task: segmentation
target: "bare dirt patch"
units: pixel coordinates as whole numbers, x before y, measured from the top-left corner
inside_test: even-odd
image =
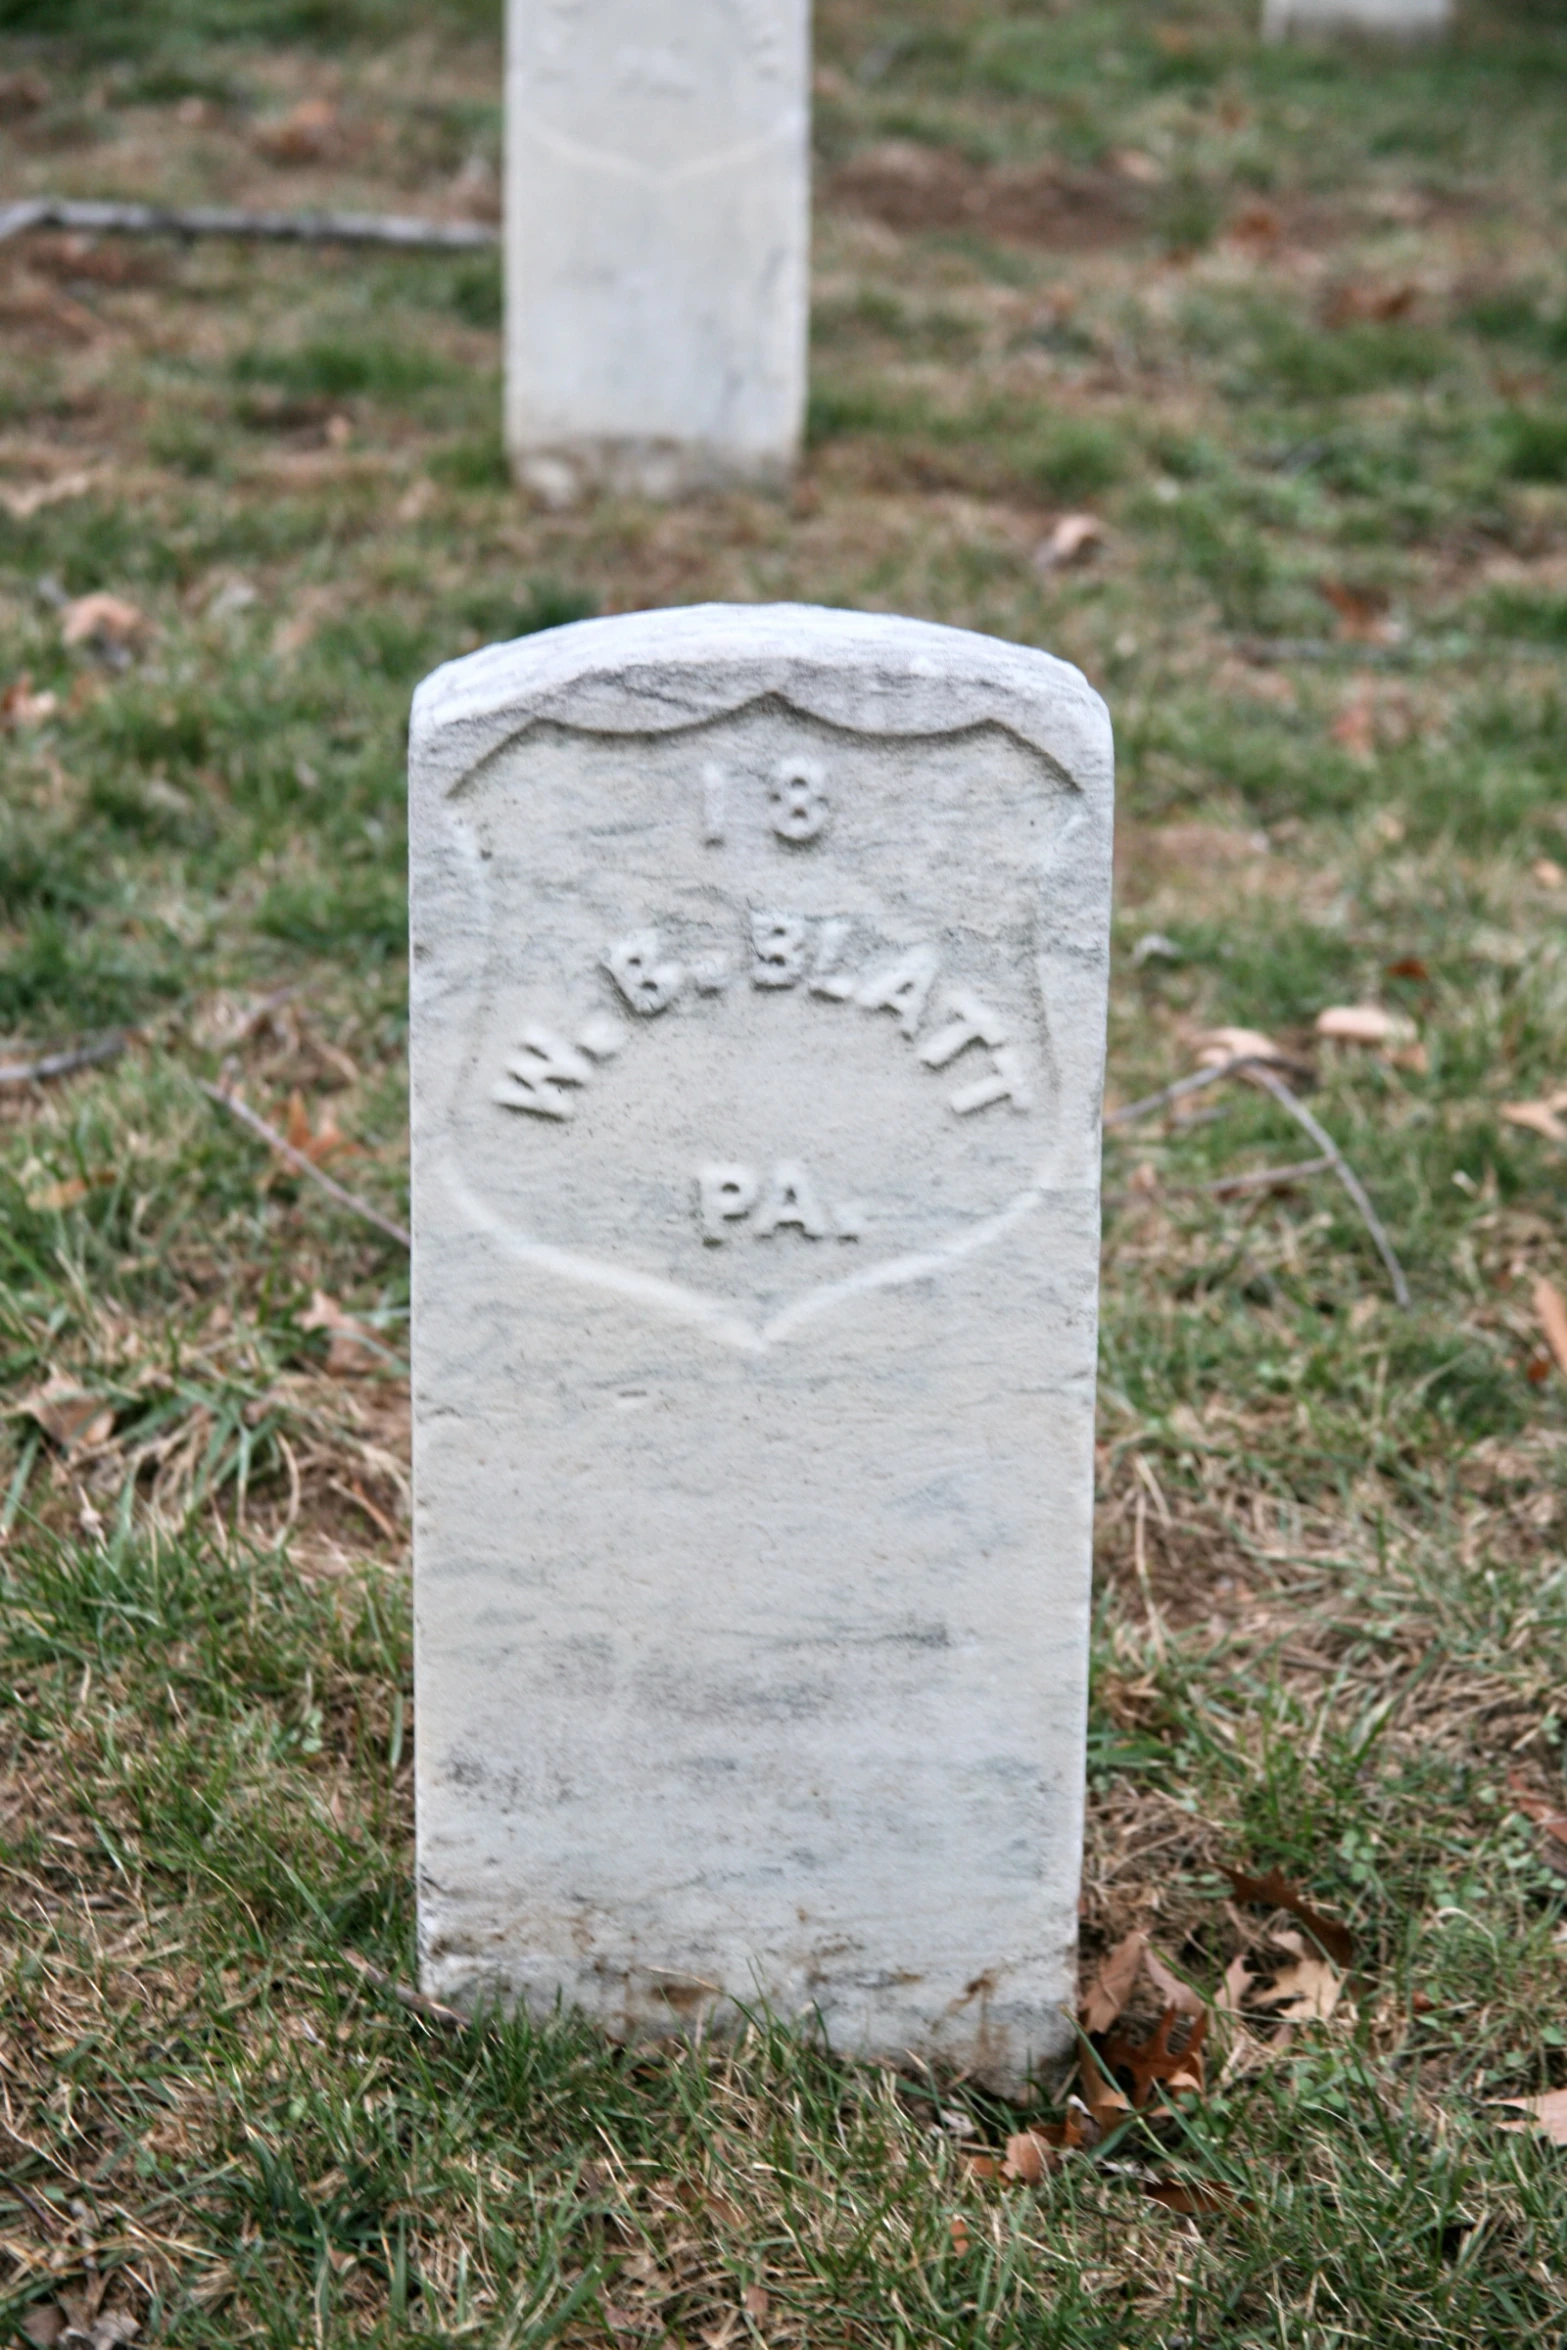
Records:
[[[1067,167],[1057,162],[989,167],[975,165],[953,150],[890,140],[869,148],[839,168],[829,183],[829,202],[903,232],[970,230],[990,237],[1039,244],[1061,251],[1078,252],[1131,241],[1146,231],[1151,209],[1148,188],[1114,171]]]

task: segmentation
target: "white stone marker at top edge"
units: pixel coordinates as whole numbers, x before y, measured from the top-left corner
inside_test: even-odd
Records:
[[[1416,40],[1441,34],[1450,27],[1452,13],[1451,0],[1264,0],[1262,28],[1265,40],[1281,40],[1296,34],[1357,32],[1389,40]]]
[[[507,87],[507,441],[520,476],[555,504],[598,482],[665,497],[724,480],[782,481],[795,457],[805,406],[809,184],[808,0],[509,0]]]
[[[819,2017],[840,2050],[951,2061],[1004,2089],[1069,2039],[1083,1800],[1100,1156],[1112,783],[1108,714],[1077,671],[1042,653],[919,622],[799,608],[706,607],[587,622],[455,661],[419,688],[412,724],[415,1532],[421,1937],[425,1986],[444,2000],[579,2004],[623,2037],[732,2022],[736,2000]]]

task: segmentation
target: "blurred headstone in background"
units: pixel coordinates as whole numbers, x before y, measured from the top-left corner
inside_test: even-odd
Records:
[[[669,498],[727,480],[782,484],[797,451],[805,406],[809,204],[809,0],[509,0],[507,83],[507,441],[518,476],[549,504],[565,505],[592,485]]]
[[[1447,31],[1452,18],[1451,0],[1264,0],[1263,38],[1275,41],[1299,34],[1359,32],[1390,39],[1430,38]]]

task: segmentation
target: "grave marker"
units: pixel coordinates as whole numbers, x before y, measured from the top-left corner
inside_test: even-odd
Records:
[[[507,441],[519,476],[551,503],[564,504],[593,483],[663,497],[730,480],[780,484],[795,458],[804,415],[809,211],[809,41],[807,0],[509,0],[507,84]]]
[[[1447,30],[1451,21],[1451,0],[1264,0],[1263,38],[1276,41],[1297,34],[1358,32],[1389,39],[1417,39],[1439,35]]]
[[[917,622],[798,608],[709,607],[587,622],[457,660],[420,687],[412,729],[415,1523],[422,1977],[441,1999],[578,2003],[625,2037],[732,2021],[736,1999],[821,2017],[834,2046],[892,2060],[916,2051],[1008,2087],[1070,2038],[1083,1783],[1112,751],[1105,708],[1076,671],[1044,654]]]

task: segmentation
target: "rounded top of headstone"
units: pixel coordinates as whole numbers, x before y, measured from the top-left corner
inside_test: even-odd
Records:
[[[1112,773],[1111,723],[1104,702],[1075,667],[1041,650],[922,620],[801,605],[706,604],[583,621],[489,647],[443,665],[423,681],[414,697],[410,732],[411,770],[422,786],[444,792],[525,727],[545,721],[611,734],[660,734],[706,722],[769,697],[857,734],[891,737],[944,735],[988,723],[1000,725],[1045,755],[1088,799],[1109,801]]]

